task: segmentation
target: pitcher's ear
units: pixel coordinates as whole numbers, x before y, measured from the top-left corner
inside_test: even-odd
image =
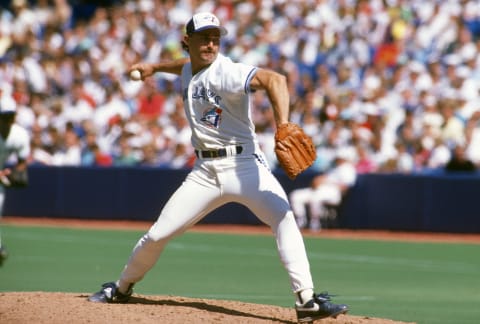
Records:
[[[188,52],[189,49],[188,44],[188,39],[189,41],[188,35],[184,35],[184,36],[181,42],[182,49]]]

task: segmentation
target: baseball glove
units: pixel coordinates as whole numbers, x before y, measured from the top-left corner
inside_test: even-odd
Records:
[[[279,164],[286,173],[290,179],[294,179],[302,172],[312,165],[316,158],[316,150],[310,137],[304,133],[303,129],[299,125],[289,122],[278,126],[275,136],[275,151]]]
[[[0,180],[4,186],[5,186],[9,188],[22,188],[27,186],[28,184],[28,175],[27,171],[22,169],[22,170],[15,168],[13,168],[9,174],[5,176],[2,176]]]

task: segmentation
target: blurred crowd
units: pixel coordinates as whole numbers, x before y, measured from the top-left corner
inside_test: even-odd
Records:
[[[48,0],[12,0],[0,9],[0,69],[1,97],[15,100],[17,107],[17,121],[31,132],[32,153],[30,163],[53,165],[146,166],[190,169],[195,158],[190,143],[190,130],[184,116],[179,80],[174,76],[160,73],[142,82],[130,80],[125,72],[131,64],[141,61],[151,62],[185,56],[181,46],[184,24],[195,11],[212,11],[218,16],[229,32],[222,42],[222,51],[234,60],[275,70],[287,75],[291,101],[291,120],[301,125],[314,140],[319,156],[312,169],[322,172],[328,170],[338,150],[349,151],[359,173],[382,172],[419,172],[444,168],[457,153],[478,167],[480,163],[480,3],[474,0],[335,0],[172,1],[163,0],[87,1]],[[261,144],[273,169],[277,167],[273,147],[274,119],[265,93],[253,93],[252,115]]]

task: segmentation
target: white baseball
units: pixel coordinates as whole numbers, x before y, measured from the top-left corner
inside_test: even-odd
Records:
[[[136,81],[141,80],[142,76],[140,71],[138,70],[134,70],[130,72],[130,77],[131,79]]]

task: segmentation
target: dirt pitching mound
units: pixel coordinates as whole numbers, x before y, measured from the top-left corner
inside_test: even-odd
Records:
[[[102,304],[92,303],[87,301],[88,294],[78,293],[24,292],[8,292],[0,294],[0,318],[2,323],[9,324],[47,324],[74,324],[133,323],[137,324],[166,323],[172,324],[199,323],[240,323],[244,324],[269,323],[297,323],[294,309],[275,306],[220,300],[190,298],[171,296],[149,296],[135,294],[127,304]],[[336,319],[326,319],[316,322],[324,324],[383,324],[406,323],[393,320],[346,315],[341,315]]]

